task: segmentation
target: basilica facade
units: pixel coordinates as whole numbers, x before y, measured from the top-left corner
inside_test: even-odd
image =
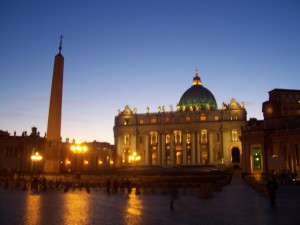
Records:
[[[136,108],[132,109],[127,105],[123,111],[119,110],[118,114],[115,118],[114,133],[115,147],[117,155],[116,166],[136,165],[153,166],[177,166],[208,165],[223,164],[227,166],[241,167],[242,163],[242,145],[239,137],[243,128],[246,124],[246,111],[243,103],[239,103],[233,98],[228,105],[223,103],[219,110],[214,96],[208,89],[204,87],[197,70],[192,82],[192,86],[183,93],[176,107],[170,106],[168,110],[163,106],[159,106],[157,112],[149,112],[148,106],[145,113],[138,113]]]

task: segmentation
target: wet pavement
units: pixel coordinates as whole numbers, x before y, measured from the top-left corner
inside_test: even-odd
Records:
[[[85,224],[90,225],[94,224],[109,225],[153,225],[166,224],[182,225],[186,224],[219,225],[257,225],[280,225],[284,224],[289,225],[300,224],[300,213],[299,209],[300,191],[300,186],[280,186],[275,207],[271,207],[268,200],[249,186],[240,177],[233,177],[231,185],[225,186],[222,190],[215,192],[212,198],[206,199],[201,199],[198,192],[188,192],[176,199],[174,205],[175,209],[170,211],[170,196],[163,195],[159,193],[143,193],[136,197],[134,189],[131,195],[121,194],[107,194],[101,190],[98,191],[92,190],[90,194],[85,191],[71,190],[66,193],[62,191],[50,191],[33,194],[29,191],[23,191],[13,188],[6,190],[0,189],[0,225],[32,225],[36,224],[59,225],[78,225]]]

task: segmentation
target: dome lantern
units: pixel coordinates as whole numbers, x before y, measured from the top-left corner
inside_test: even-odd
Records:
[[[202,82],[198,74],[198,70],[196,68],[196,73],[194,78],[193,79],[192,85],[202,85]]]

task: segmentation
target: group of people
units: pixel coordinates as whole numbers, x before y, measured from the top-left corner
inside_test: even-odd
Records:
[[[131,194],[132,190],[132,186],[131,181],[130,179],[126,179],[122,178],[119,182],[117,179],[115,179],[112,181],[109,179],[106,180],[106,191],[108,194],[113,193],[113,194],[117,194],[119,189],[120,189],[121,193],[124,194],[126,189],[127,191],[128,192],[126,193]]]
[[[46,191],[47,189],[47,181],[45,177],[41,177],[39,178],[35,176],[31,180],[31,191],[35,193],[39,191]]]

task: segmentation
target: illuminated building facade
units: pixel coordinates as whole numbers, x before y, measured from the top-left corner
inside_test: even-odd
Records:
[[[39,133],[34,126],[30,134],[25,131],[19,137],[15,132],[13,136],[8,133],[0,130],[0,172],[5,174],[18,172],[27,174],[33,172],[44,172],[45,158],[46,157],[45,150],[47,141],[45,137],[41,137]],[[70,142],[67,140],[60,143],[61,149],[59,161],[59,173],[64,174],[72,174],[76,173],[91,174],[95,174],[103,170],[110,168],[114,166],[114,146],[106,142],[89,142],[81,143],[88,149],[82,154],[78,154],[70,149],[75,143],[75,141]],[[31,156],[37,153],[44,158],[40,161],[36,163],[32,161]]]
[[[163,107],[158,107],[158,111],[153,113],[149,113],[149,108],[146,109],[146,113],[138,114],[136,108],[132,109],[127,105],[123,111],[119,110],[118,114],[115,118],[114,135],[116,152],[117,152],[117,166],[130,165],[130,155],[135,154],[140,155],[139,165],[152,166],[176,166],[195,165],[224,164],[230,166],[241,166],[242,145],[239,138],[241,132],[241,128],[246,125],[246,111],[243,103],[240,104],[233,98],[229,104],[223,103],[221,109],[217,109],[217,104],[214,96],[208,89],[203,86],[197,70],[191,86],[183,95],[174,110],[172,105],[168,111]]]
[[[300,148],[300,90],[275,89],[269,92],[269,100],[263,103],[262,108],[264,119],[262,122],[251,118],[242,133],[241,139],[243,144],[243,150],[244,164],[243,169],[244,173],[251,174],[269,173],[274,172],[278,173],[287,172],[299,174],[300,170],[299,166]]]

